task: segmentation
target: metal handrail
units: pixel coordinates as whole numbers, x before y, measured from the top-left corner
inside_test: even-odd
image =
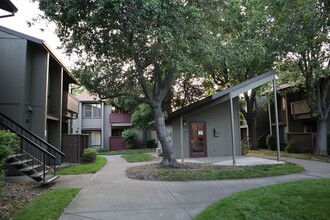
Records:
[[[22,126],[14,121],[10,118],[6,116],[2,113],[0,111],[0,116],[4,118],[8,120],[9,121],[14,124],[25,132],[29,134],[33,137],[40,141],[41,142],[45,145],[53,150],[63,156],[65,156],[65,154],[47,142],[41,138],[37,135],[30,131],[26,129]],[[9,129],[14,130],[10,128],[6,124],[2,123],[2,124],[6,125]],[[44,151],[44,149],[38,146],[38,148],[43,149]],[[2,120],[0,120],[0,122],[2,122]],[[16,131],[13,132],[17,133]],[[50,154],[49,151],[48,153]]]

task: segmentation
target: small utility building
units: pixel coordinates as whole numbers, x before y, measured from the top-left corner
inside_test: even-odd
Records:
[[[235,156],[241,155],[239,105],[239,95],[264,84],[275,80],[275,70],[263,74],[215,94],[197,102],[176,111],[168,115],[166,122],[167,127],[172,137],[175,154],[177,158],[210,157],[216,157],[233,156],[233,164],[235,164]]]

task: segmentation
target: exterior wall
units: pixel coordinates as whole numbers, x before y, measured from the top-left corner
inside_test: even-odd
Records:
[[[111,124],[107,122],[109,122],[109,118],[112,110],[112,106],[110,105],[104,105],[104,135],[104,143],[103,148],[109,148],[109,137],[113,136],[112,135],[111,130]]]
[[[232,134],[231,130],[230,107],[229,101],[226,102],[218,104],[212,107],[203,109],[202,111],[195,111],[188,113],[190,114],[183,115],[182,120],[187,124],[183,128],[183,140],[184,158],[190,158],[189,139],[189,122],[206,122],[207,157],[232,156]],[[174,151],[177,158],[181,158],[180,133],[180,119],[175,119],[177,120],[173,120],[172,125],[173,130],[172,135],[174,147]],[[235,132],[236,148],[235,146],[236,155],[241,155],[240,148],[240,130],[238,108],[238,100],[237,98],[233,100],[234,108]],[[214,135],[214,130],[215,128],[216,135]]]
[[[64,69],[61,64],[49,51],[43,44],[20,35],[15,33],[9,34],[4,31],[0,31],[0,74],[1,78],[0,83],[0,111],[18,123],[25,127],[57,148],[61,151],[62,126],[63,122],[67,127],[70,119],[63,119],[63,92],[68,90],[68,85],[74,81]],[[68,79],[64,86],[64,75]],[[66,127],[64,132],[69,131]]]
[[[27,41],[19,38],[15,36],[0,31],[0,73],[1,77],[0,84],[0,110],[9,117],[21,124],[25,124],[24,110],[24,97],[23,95],[26,89],[26,83],[28,80],[25,76],[26,67],[27,47]]]
[[[112,106],[104,103],[101,104],[101,118],[84,118],[83,105],[86,104],[97,104],[101,103],[97,100],[94,102],[89,100],[84,102],[82,99],[79,106],[79,110],[80,114],[79,114],[77,119],[73,120],[73,133],[77,134],[81,134],[85,131],[101,131],[102,140],[101,141],[101,146],[96,146],[94,147],[108,148],[108,150],[110,146],[110,142],[119,146],[113,146],[112,149],[119,150],[127,148],[123,144],[122,140],[120,136],[116,137],[112,135],[112,129],[124,129],[132,127],[131,122],[127,123],[127,120],[125,120],[121,123],[117,119],[115,124],[110,123],[110,119],[112,112]],[[138,135],[138,142],[141,146],[142,143],[143,135],[140,130],[135,130]],[[127,113],[121,114],[116,113],[117,118],[121,119],[122,114],[124,117],[122,118],[127,119]]]

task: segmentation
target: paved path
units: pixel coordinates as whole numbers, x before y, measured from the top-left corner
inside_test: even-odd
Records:
[[[227,196],[240,191],[276,183],[317,178],[330,178],[330,163],[315,162],[311,161],[287,158],[282,158],[304,166],[306,170],[305,173],[282,176],[251,179],[236,180],[214,181],[172,182],[148,181],[141,181],[128,179],[125,175],[125,171],[127,167],[137,165],[127,163],[119,156],[107,156],[108,161],[107,165],[94,175],[62,176],[52,188],[81,187],[81,190],[61,215],[60,219],[64,220],[68,219],[72,220],[101,219],[129,220],[150,219],[154,220],[161,219],[179,220],[191,219],[211,204]]]

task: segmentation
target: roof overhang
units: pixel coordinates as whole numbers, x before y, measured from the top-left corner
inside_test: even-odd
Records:
[[[71,73],[65,65],[63,61],[61,59],[49,45],[48,43],[41,39],[33,37],[11,29],[1,26],[0,27],[0,31],[2,31],[15,36],[25,39],[29,41],[37,44],[40,45],[48,51],[51,56],[55,59],[67,74],[69,82],[71,83],[78,84],[78,83],[75,78],[71,75]]]
[[[218,104],[234,98],[240,95],[241,94],[249,91],[274,80],[276,72],[277,71],[273,70],[268,72],[267,72],[258,76],[248,80],[229,88],[214,94],[213,95],[187,106],[169,114],[166,120],[169,121],[176,118],[180,117],[181,115],[186,113],[198,109],[196,108],[201,108],[206,105],[210,105],[211,103]]]
[[[9,0],[1,0],[0,3],[0,18],[8,17],[13,16],[14,16],[14,15],[18,10],[13,3]],[[2,15],[2,13],[3,11],[8,13],[10,14],[6,14]]]

